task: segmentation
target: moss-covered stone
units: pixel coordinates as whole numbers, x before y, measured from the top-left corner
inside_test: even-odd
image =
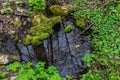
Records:
[[[15,27],[19,26],[21,22],[19,18],[15,18],[14,23],[13,23]]]
[[[34,16],[33,20],[32,21],[32,22],[34,26],[32,27],[31,28],[29,32],[30,35],[27,35],[25,39],[24,40],[24,44],[27,45],[32,44],[37,45],[41,44],[41,41],[46,39],[54,32],[52,28],[53,28],[53,27],[57,22],[61,20],[61,18],[62,17],[58,16],[52,18],[48,18],[41,14],[39,15]]]
[[[8,64],[10,62],[16,61],[20,61],[20,57],[15,55],[10,54],[0,53],[0,65],[3,64]]]
[[[66,26],[64,32],[67,33],[71,32],[73,28],[71,25],[67,25],[69,26]]]
[[[68,15],[72,10],[72,8],[66,5],[62,6],[58,5],[54,5],[50,7],[50,11],[55,15],[62,16]]]
[[[75,22],[76,26],[78,26],[80,28],[85,29],[86,25],[85,23],[85,19],[83,18],[78,18],[80,19],[76,19],[76,24]]]
[[[32,21],[33,26],[34,25],[38,25],[38,24],[47,22],[49,19],[43,15],[41,14],[39,15],[35,15]]]

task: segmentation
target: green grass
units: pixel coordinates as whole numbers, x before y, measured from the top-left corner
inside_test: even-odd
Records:
[[[120,67],[119,69],[120,63],[120,23],[119,25],[120,19],[120,14],[117,8],[119,7],[113,5],[114,3],[112,4],[106,7],[99,9],[101,8],[96,8],[89,10],[91,9],[83,9],[82,10],[81,5],[83,6],[83,4],[79,3],[79,0],[78,1],[79,4],[75,8],[76,11],[73,14],[74,17],[77,18],[81,17],[89,19],[89,20],[94,26],[92,28],[92,32],[90,36],[91,38],[92,36],[91,44],[93,49],[92,54],[87,54],[83,59],[85,63],[85,67],[89,68],[88,73],[82,75],[82,76],[81,80],[120,80]],[[116,4],[118,5],[120,3],[115,3]]]

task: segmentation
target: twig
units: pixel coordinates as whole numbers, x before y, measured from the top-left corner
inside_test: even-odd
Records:
[[[110,3],[114,1],[112,0],[111,1],[104,3],[100,8],[100,9],[106,6]]]
[[[87,31],[92,25],[91,23],[87,28],[80,33],[80,35],[81,35]]]

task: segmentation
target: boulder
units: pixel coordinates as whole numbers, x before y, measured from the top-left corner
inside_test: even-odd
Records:
[[[63,6],[59,5],[54,5],[50,7],[50,11],[55,15],[61,16],[65,16],[69,14],[72,10],[72,8],[70,6],[66,5]]]
[[[19,57],[15,55],[10,54],[0,53],[0,64],[7,64],[14,61],[20,61],[20,57]]]

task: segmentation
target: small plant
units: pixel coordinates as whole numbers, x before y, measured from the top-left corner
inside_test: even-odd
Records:
[[[9,80],[6,78],[6,74],[4,72],[0,72],[0,79],[5,80]]]
[[[46,1],[44,0],[29,0],[29,7],[30,5],[33,9],[34,10],[44,10],[46,6]]]
[[[73,28],[71,25],[67,25],[69,26],[66,26],[64,32],[67,33],[71,32]]]
[[[31,9],[30,8],[25,11],[27,15],[31,15],[33,13]]]
[[[87,53],[83,56],[82,60],[84,61],[85,67],[90,67],[90,62],[94,61],[93,60],[92,58],[95,56],[92,54]]]
[[[63,80],[63,79],[59,74],[57,70],[54,66],[49,66],[46,70],[45,67],[45,63],[43,62],[38,62],[35,66],[34,68],[33,65],[31,62],[29,62],[26,64],[22,64],[18,62],[14,62],[14,63],[7,66],[8,71],[9,70],[12,70],[14,72],[18,72],[19,73],[16,79],[17,80]]]

